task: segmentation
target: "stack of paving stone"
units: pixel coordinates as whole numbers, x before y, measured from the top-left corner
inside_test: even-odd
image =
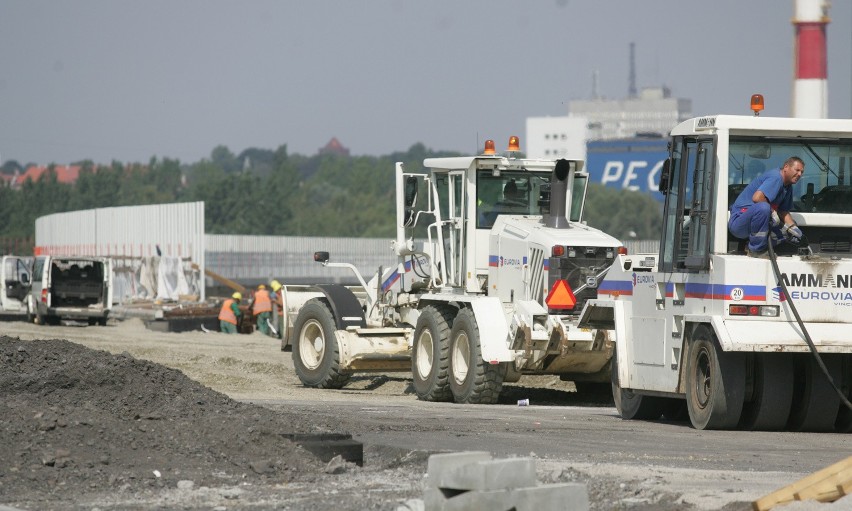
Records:
[[[586,485],[578,483],[568,483],[537,485],[535,462],[532,458],[513,458],[494,460],[488,452],[472,451],[455,453],[431,455],[428,461],[427,487],[424,492],[424,511],[451,511],[474,510],[505,511],[563,511],[567,509],[579,511],[588,511],[589,505]]]

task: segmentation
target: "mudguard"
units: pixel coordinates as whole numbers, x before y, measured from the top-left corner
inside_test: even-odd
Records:
[[[338,329],[344,330],[348,327],[353,327],[366,328],[366,321],[363,309],[360,302],[352,291],[344,286],[333,284],[315,286],[323,293],[330,303],[335,320]]]

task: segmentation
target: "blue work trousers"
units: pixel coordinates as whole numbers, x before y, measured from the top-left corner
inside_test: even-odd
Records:
[[[773,240],[773,247],[777,246],[783,239],[780,227],[770,228],[769,223],[771,212],[771,204],[764,202],[758,202],[749,207],[741,208],[732,211],[728,224],[729,232],[739,239],[748,239],[748,250],[752,252],[762,252],[767,250],[767,239],[770,235]]]

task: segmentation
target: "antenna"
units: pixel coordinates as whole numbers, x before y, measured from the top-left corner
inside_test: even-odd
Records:
[[[598,78],[599,78],[599,70],[595,69],[592,75],[592,99],[596,100],[600,98]]]
[[[629,81],[628,98],[636,98],[637,96],[636,80],[635,63],[635,43],[631,42],[629,46],[630,50],[629,63]]]

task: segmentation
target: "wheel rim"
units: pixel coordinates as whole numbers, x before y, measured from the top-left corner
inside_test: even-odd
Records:
[[[455,381],[459,384],[463,384],[467,377],[470,366],[470,347],[467,333],[461,332],[457,337],[453,347],[452,366],[452,370]]]
[[[416,368],[421,379],[425,379],[430,374],[433,363],[433,355],[434,341],[430,331],[427,329],[423,331],[418,339],[416,357]]]
[[[695,381],[695,391],[697,399],[697,403],[701,409],[705,409],[711,401],[712,390],[711,365],[710,357],[706,349],[702,349],[697,355]]]
[[[300,336],[299,351],[302,362],[307,369],[313,370],[318,368],[322,359],[325,345],[325,338],[322,326],[317,320],[309,320],[303,327]]]

